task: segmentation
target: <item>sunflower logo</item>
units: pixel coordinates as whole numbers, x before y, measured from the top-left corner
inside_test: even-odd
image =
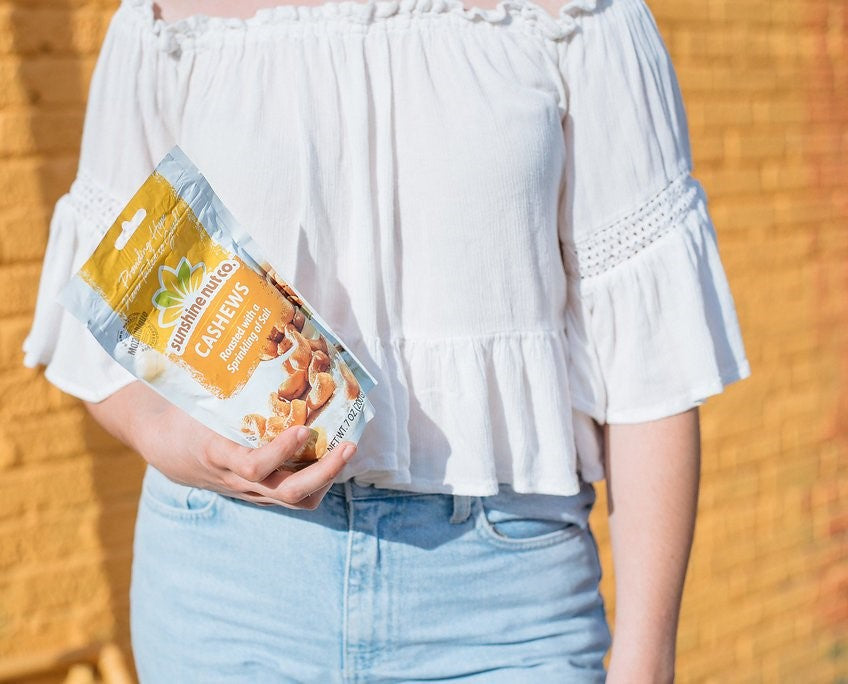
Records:
[[[158,268],[158,278],[160,287],[153,295],[152,302],[159,311],[159,323],[161,327],[172,327],[177,323],[183,311],[185,304],[192,301],[196,292],[200,289],[205,275],[205,266],[202,261],[192,266],[186,257],[182,257],[176,268],[163,265]]]

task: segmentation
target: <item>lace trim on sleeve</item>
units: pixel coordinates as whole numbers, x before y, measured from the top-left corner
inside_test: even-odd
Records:
[[[680,220],[692,207],[697,196],[703,192],[700,183],[686,170],[635,210],[617,219],[603,228],[593,232],[586,238],[576,241],[570,249],[580,279],[590,278],[601,274],[632,257],[664,235],[682,225]]]
[[[84,171],[80,170],[72,184],[68,193],[68,199],[71,205],[86,222],[87,226],[97,233],[104,233],[112,224],[122,208],[122,204],[107,190],[95,181]]]

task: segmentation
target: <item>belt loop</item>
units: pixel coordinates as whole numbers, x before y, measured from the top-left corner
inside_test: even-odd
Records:
[[[350,480],[345,480],[343,483],[345,495],[345,499],[347,503],[351,502],[353,498],[352,486]]]
[[[471,507],[471,496],[453,494],[453,511],[450,519],[450,523],[455,524],[461,523],[466,521],[470,515]]]

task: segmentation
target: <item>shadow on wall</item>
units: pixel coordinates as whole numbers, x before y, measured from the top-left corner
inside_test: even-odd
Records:
[[[14,127],[0,144],[0,162],[7,170],[1,179],[0,212],[9,219],[0,224],[3,267],[18,270],[21,294],[6,314],[16,317],[15,353],[0,372],[16,390],[14,399],[5,398],[0,408],[3,451],[12,455],[3,476],[31,489],[21,493],[19,506],[9,508],[14,535],[10,548],[17,546],[7,573],[0,568],[4,599],[0,608],[0,681],[24,681],[28,671],[48,678],[50,669],[67,669],[69,653],[111,642],[119,646],[131,670],[128,599],[134,522],[145,462],[107,434],[90,416],[81,402],[52,388],[41,373],[20,366],[20,345],[30,323],[52,210],[59,197],[68,190],[76,171],[90,76],[109,20],[118,3],[99,0],[14,0],[4,7],[5,47],[15,68],[0,106],[11,113]]]

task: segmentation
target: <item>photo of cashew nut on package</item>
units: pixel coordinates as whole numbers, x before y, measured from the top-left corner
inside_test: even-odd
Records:
[[[59,302],[86,325],[102,347],[125,369],[206,426],[243,445],[259,448],[291,425],[307,425],[312,432],[305,446],[281,468],[295,471],[314,462],[346,440],[357,444],[365,425],[375,415],[367,393],[378,383],[292,285],[274,270],[252,238],[225,207],[202,174],[179,147],[172,148],[138,190],[97,245],[93,253],[60,293]]]

